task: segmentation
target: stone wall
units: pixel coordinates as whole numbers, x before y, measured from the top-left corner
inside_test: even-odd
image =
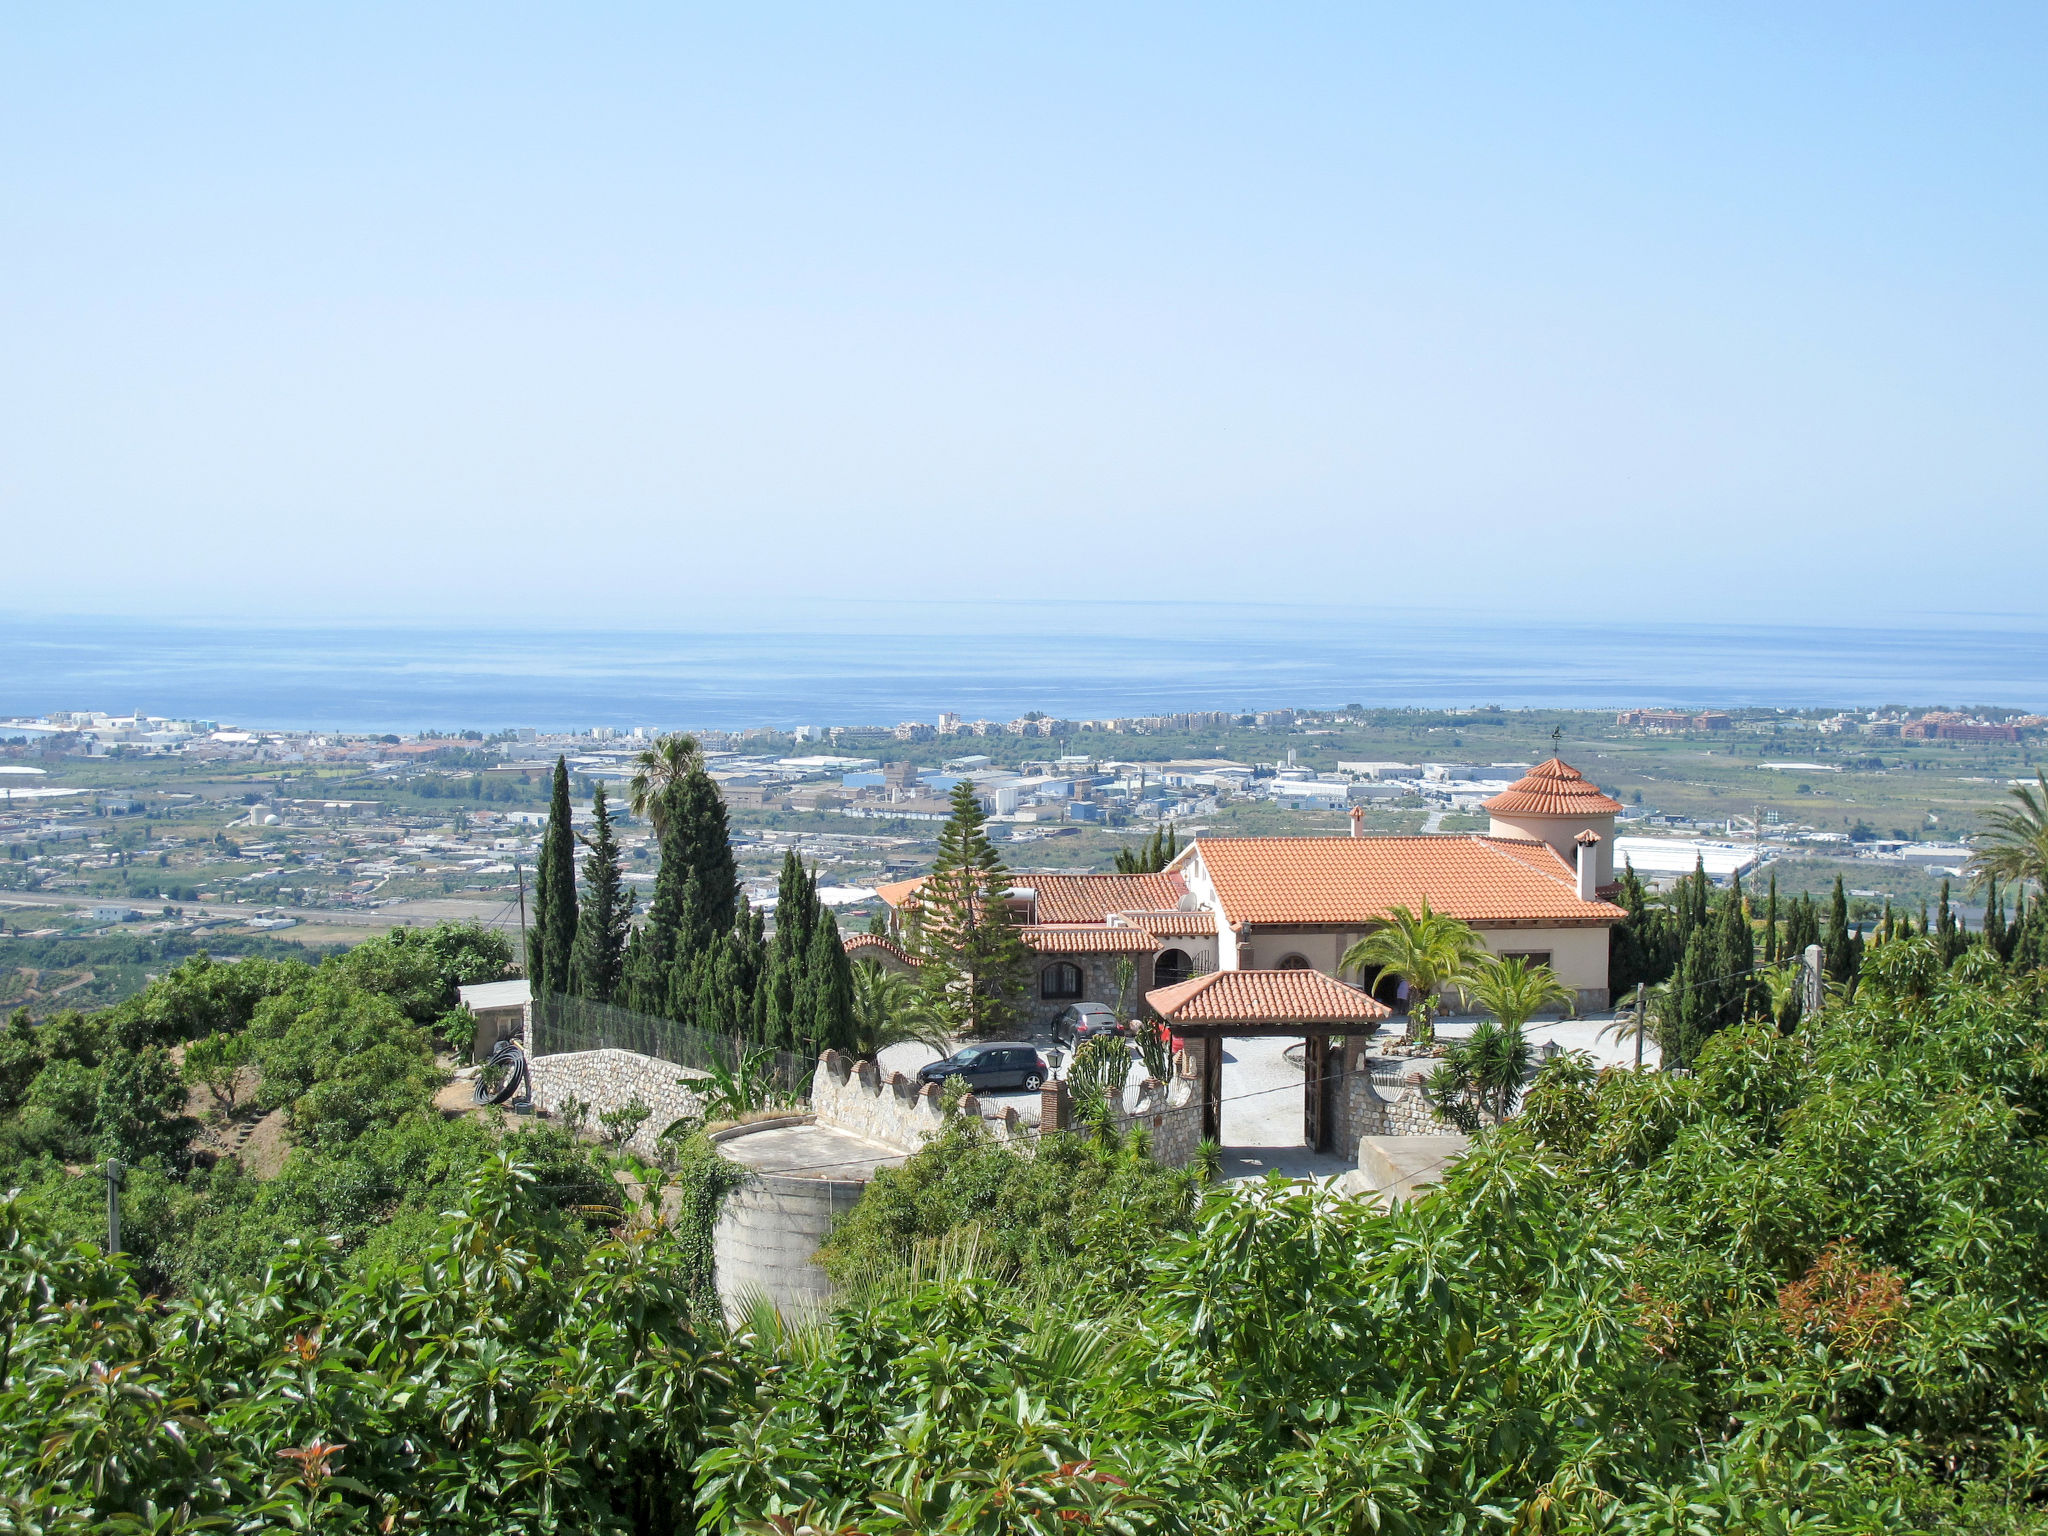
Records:
[[[941,1131],[945,1118],[939,1106],[939,1085],[920,1085],[900,1072],[883,1073],[873,1061],[854,1061],[830,1049],[820,1059],[812,1080],[810,1102],[818,1122],[900,1151],[914,1154]],[[989,1130],[1000,1141],[1029,1134],[1030,1130],[1011,1107],[996,1115],[985,1115],[978,1097],[969,1093],[961,1102],[961,1113],[981,1116]]]
[[[588,1127],[595,1133],[599,1114],[622,1107],[636,1097],[653,1111],[625,1147],[643,1156],[654,1156],[661,1133],[679,1117],[702,1115],[701,1098],[688,1085],[708,1074],[633,1052],[610,1048],[529,1058],[533,1104],[555,1117],[572,1096],[591,1106]]]
[[[1115,1129],[1121,1134],[1137,1128],[1146,1131],[1151,1157],[1165,1166],[1184,1166],[1192,1160],[1201,1138],[1201,1107],[1195,1080],[1179,1076],[1167,1085],[1149,1077],[1142,1080],[1132,1104],[1116,1112]],[[1048,1084],[1042,1091],[1041,1128],[1072,1129],[1071,1095],[1064,1080]]]
[[[1137,1102],[1118,1116],[1118,1129],[1142,1128],[1148,1133],[1150,1157],[1168,1167],[1183,1167],[1192,1161],[1201,1138],[1202,1108],[1194,1080],[1179,1075],[1166,1085],[1148,1077],[1141,1083]]]
[[[1134,952],[1130,954],[1034,954],[1029,977],[1029,990],[1021,1016],[1027,1034],[1048,1031],[1060,1015],[1076,1001],[1095,1002],[1115,1011],[1120,1000],[1114,972],[1118,961],[1128,959],[1134,963],[1135,972],[1126,1007],[1137,1007],[1153,984],[1153,955]],[[1079,966],[1085,979],[1082,998],[1052,1000],[1042,997],[1044,973],[1061,961]]]
[[[1333,1140],[1338,1147],[1354,1147],[1363,1136],[1434,1136],[1459,1133],[1458,1125],[1440,1113],[1428,1094],[1422,1063],[1399,1084],[1376,1083],[1356,1043],[1332,1040],[1333,1053],[1345,1066],[1335,1094]]]

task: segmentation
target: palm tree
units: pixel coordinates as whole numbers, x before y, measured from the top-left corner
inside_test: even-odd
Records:
[[[668,790],[702,762],[701,750],[695,738],[687,733],[675,733],[659,736],[652,745],[642,750],[634,760],[635,773],[630,783],[629,808],[634,817],[652,822],[658,840],[665,833]]]
[[[1438,990],[1470,972],[1486,952],[1476,933],[1461,920],[1432,910],[1425,899],[1419,913],[1399,904],[1388,909],[1386,924],[1350,946],[1339,961],[1339,972],[1376,967],[1407,982],[1410,994],[1409,1037],[1419,1043],[1433,1039],[1434,996]]]
[[[1503,1029],[1518,1029],[1537,1013],[1556,1006],[1567,1012],[1575,1010],[1576,994],[1561,984],[1551,967],[1518,956],[1502,959],[1486,956],[1459,979],[1463,991],[1485,1012],[1496,1018]]]
[[[886,968],[877,959],[862,958],[852,965],[855,1050],[858,1057],[872,1061],[885,1046],[914,1041],[937,1050],[942,1057],[951,1053],[952,1039],[942,1024],[930,1012],[913,976]]]
[[[1505,1120],[1517,1097],[1532,1054],[1519,1025],[1500,1026],[1491,1020],[1482,1020],[1467,1038],[1449,1042],[1444,1059],[1429,1079],[1430,1097],[1467,1134],[1479,1129],[1482,1114],[1497,1124]]]
[[[2037,769],[2038,790],[2021,785],[2009,791],[2017,806],[1999,808],[1987,813],[1988,828],[1967,866],[1975,887],[1993,878],[2016,883],[2030,880],[2048,890],[2048,772]]]

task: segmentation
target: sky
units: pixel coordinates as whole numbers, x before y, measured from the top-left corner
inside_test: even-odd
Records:
[[[483,6],[103,4],[0,9],[0,607],[19,614],[676,625],[836,601],[1188,599],[1542,615],[1879,623],[1901,616],[2032,621],[2048,564],[2047,9],[2027,4],[528,6]]]

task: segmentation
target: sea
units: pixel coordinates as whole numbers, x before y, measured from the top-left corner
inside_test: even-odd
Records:
[[[1282,708],[1499,706],[1505,708],[1990,706],[2048,712],[2048,627],[2022,619],[1945,619],[1872,627],[1556,620],[1442,610],[1167,602],[788,604],[771,613],[573,629],[502,620],[471,624],[280,624],[0,615],[0,718],[89,709],[279,728],[406,732],[428,729],[747,728],[932,722],[940,711],[1003,721],[1032,710],[1069,719]]]

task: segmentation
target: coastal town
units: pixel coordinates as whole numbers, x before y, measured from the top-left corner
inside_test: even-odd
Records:
[[[971,782],[1013,867],[1071,874],[1106,869],[1121,846],[1163,827],[1194,836],[1443,834],[1484,829],[1484,805],[1537,762],[1555,731],[1619,802],[1612,858],[1659,886],[1701,867],[1719,882],[1771,865],[1789,891],[1821,891],[1845,874],[1858,919],[1873,921],[1885,901],[1918,908],[1964,868],[1978,815],[2031,773],[2048,720],[2022,712],[1874,711],[1379,712],[1287,709],[1084,721],[1028,716],[997,724],[938,713],[933,723],[694,732],[732,815],[749,897],[767,899],[784,851],[794,847],[825,876],[825,897],[857,922],[878,906],[877,889],[922,872],[956,783]],[[516,926],[522,866],[531,871],[552,762],[566,758],[584,818],[595,784],[621,785],[658,727],[389,734],[319,732],[79,711],[0,722],[0,924],[37,938],[103,933],[270,934],[316,944],[346,942],[383,926],[456,917]],[[657,862],[648,827],[622,823],[628,880],[651,889]],[[15,1001],[58,995],[15,977]],[[48,984],[61,992],[82,968],[57,966]]]

